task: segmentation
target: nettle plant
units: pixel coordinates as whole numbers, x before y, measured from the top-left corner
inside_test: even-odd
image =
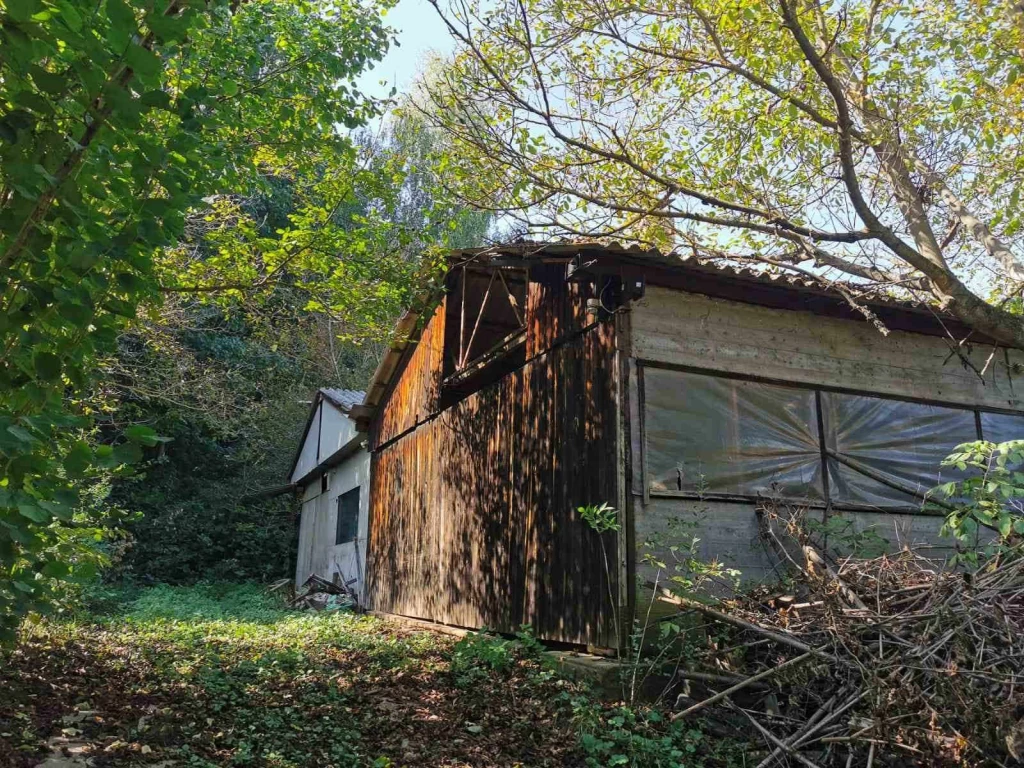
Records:
[[[1024,534],[1024,439],[998,443],[979,441],[961,444],[942,462],[942,466],[955,468],[964,474],[962,478],[939,485],[931,492],[934,499],[942,501],[947,516],[941,532],[971,546],[971,550],[960,555],[961,559],[976,559],[977,555],[973,547],[979,536],[984,537],[983,529],[988,530],[995,538],[987,549],[993,553],[1004,552],[1020,543]]]
[[[663,530],[648,537],[641,543],[640,561],[656,573],[654,587],[668,590],[681,596],[699,598],[702,589],[713,583],[724,585],[734,592],[739,589],[740,571],[727,567],[717,559],[706,560],[699,557],[701,539],[697,534],[706,509],[698,510],[693,519],[677,517],[670,518]]]

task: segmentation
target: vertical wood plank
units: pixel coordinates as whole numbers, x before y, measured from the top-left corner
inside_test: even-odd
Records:
[[[576,510],[580,505],[618,502],[621,482],[619,420],[614,323],[604,322],[579,335],[588,322],[586,299],[597,294],[593,285],[565,283],[563,265],[542,265],[533,269],[527,295],[528,364],[438,415],[440,349],[415,350],[383,407],[379,436],[404,435],[374,452],[373,463],[368,584],[375,609],[458,625],[512,632],[529,622],[541,639],[611,647],[618,643],[609,591],[616,596],[620,589],[618,568],[606,574],[603,555],[606,547],[612,564],[617,563],[618,538],[611,534],[602,539],[584,525]],[[443,339],[443,312],[428,323],[420,343]]]

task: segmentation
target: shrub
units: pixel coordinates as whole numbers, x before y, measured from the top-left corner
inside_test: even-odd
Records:
[[[987,441],[977,441],[959,445],[941,464],[946,467],[953,467],[965,474],[962,479],[945,483],[933,490],[932,497],[937,500],[947,515],[942,531],[968,545],[969,549],[958,556],[962,559],[976,561],[976,546],[981,527],[994,533],[994,540],[988,549],[997,552],[1019,544],[1024,533],[1024,439],[995,444]]]

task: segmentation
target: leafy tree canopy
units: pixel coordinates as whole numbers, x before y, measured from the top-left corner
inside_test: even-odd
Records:
[[[652,3],[519,0],[442,4],[433,0],[459,44],[452,63],[431,88],[425,111],[454,138],[461,193],[476,204],[500,209],[542,235],[599,236],[694,250],[699,256],[854,283],[849,300],[871,314],[858,300],[876,291],[933,300],[975,329],[1008,344],[1024,347],[1024,320],[1006,304],[1024,285],[1021,185],[1024,180],[1024,25],[1019,7],[1003,0],[856,0],[827,4],[787,0],[657,0]]]
[[[258,272],[237,289],[198,293],[172,292],[121,331],[117,353],[105,359],[93,399],[102,431],[114,431],[115,424],[146,424],[173,442],[147,452],[147,460],[133,477],[116,480],[104,502],[108,508],[129,514],[124,537],[109,548],[116,562],[105,575],[179,583],[212,578],[276,578],[293,573],[296,505],[291,494],[269,497],[261,492],[284,485],[308,412],[310,394],[323,385],[362,389],[375,368],[394,319],[418,287],[414,274],[428,269],[439,246],[479,244],[489,228],[489,216],[450,204],[434,171],[446,145],[416,114],[393,115],[374,130],[362,129],[353,136],[361,170],[345,183],[352,192],[328,223],[339,239],[366,246],[357,253],[323,254],[324,272],[289,267],[260,287]],[[280,247],[280,240],[294,236],[297,207],[316,203],[302,188],[321,171],[315,168],[311,174],[272,178],[248,195],[234,195],[221,210],[214,206],[190,216],[189,237],[157,260],[162,269],[183,261],[196,272],[190,279],[213,285],[215,270]]]
[[[161,439],[146,425],[130,426],[98,445],[92,428],[93,404],[86,397],[98,360],[114,352],[118,335],[140,305],[157,306],[163,292],[223,290],[205,280],[231,282],[235,290],[272,285],[288,272],[294,280],[325,276],[338,295],[307,302],[325,306],[351,297],[351,282],[367,276],[357,257],[339,266],[338,253],[364,254],[371,229],[348,235],[333,227],[333,215],[352,196],[353,178],[362,180],[359,155],[341,129],[358,127],[379,113],[381,105],[357,92],[353,78],[384,54],[390,39],[378,5],[347,0],[215,2],[106,0],[99,5],[81,0],[4,0],[0,20],[0,344],[0,630],[11,630],[20,614],[43,605],[65,579],[88,575],[97,558],[82,542],[102,538],[103,525],[78,493],[105,473],[122,467]],[[301,197],[271,239],[237,215],[236,199],[285,178]],[[235,236],[216,241],[226,223],[239,223]],[[200,245],[193,231],[202,221],[210,230]],[[387,296],[386,280],[369,279]]]

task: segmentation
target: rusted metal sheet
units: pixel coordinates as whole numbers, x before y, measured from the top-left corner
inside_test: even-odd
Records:
[[[585,300],[593,291],[586,285],[565,284],[563,266],[549,274],[532,275],[528,300],[528,329],[535,354],[524,365],[403,434],[411,419],[405,411],[424,402],[400,381],[393,392],[402,402],[382,426],[373,461],[368,565],[371,606],[376,610],[469,627],[487,627],[509,633],[528,623],[543,640],[612,647],[617,645],[616,615],[619,596],[618,542],[614,533],[598,536],[580,520],[578,506],[619,501],[617,378],[614,324],[609,320],[587,324]],[[410,360],[407,375],[420,377]],[[383,435],[403,435],[388,443]]]

